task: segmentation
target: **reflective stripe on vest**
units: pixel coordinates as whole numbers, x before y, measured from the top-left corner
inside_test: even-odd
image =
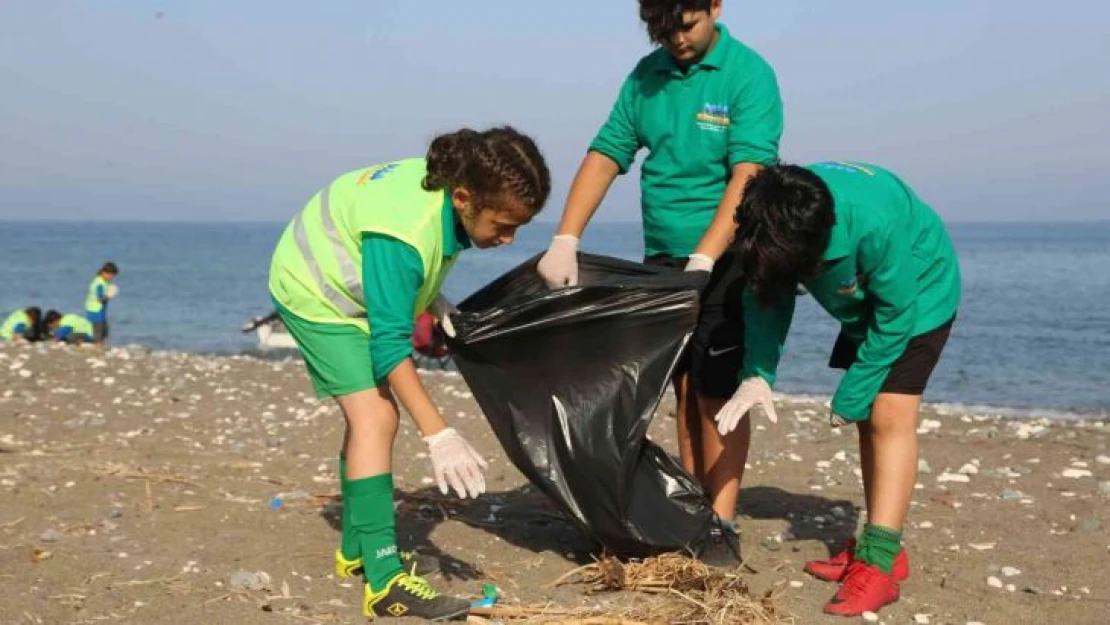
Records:
[[[341,242],[331,211],[329,199],[331,186],[330,184],[321,191],[320,209],[322,223],[326,234],[331,242],[343,281],[349,292],[358,303],[365,307],[362,283],[356,266],[348,251]]]
[[[298,248],[311,274],[313,280],[324,296],[337,308],[348,317],[360,317],[364,315],[364,309],[360,301],[354,302],[336,290],[324,277],[308,242],[308,236],[303,221],[303,212],[295,217],[293,225],[294,237]],[[352,292],[361,294],[361,285],[357,285],[357,277],[356,280],[357,289]],[[321,211],[327,208],[321,201]]]

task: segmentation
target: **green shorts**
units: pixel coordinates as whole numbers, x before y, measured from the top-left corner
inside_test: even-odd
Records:
[[[330,324],[308,321],[293,314],[275,302],[279,315],[299,349],[318,397],[331,397],[349,394],[376,387],[369,347],[369,335],[358,328],[348,324]]]

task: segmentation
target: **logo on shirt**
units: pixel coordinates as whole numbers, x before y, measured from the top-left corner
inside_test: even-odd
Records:
[[[360,186],[364,186],[369,182],[379,180],[387,175],[398,167],[398,163],[390,163],[384,165],[374,166],[362,172],[356,182]]]
[[[862,165],[856,163],[844,161],[832,161],[814,164],[817,167],[821,167],[851,173],[862,173],[871,176],[875,176],[874,171]]]
[[[866,286],[867,278],[865,275],[860,274],[851,279],[840,282],[837,289],[837,294],[844,296],[851,296],[855,295],[859,288]]]
[[[701,110],[696,115],[696,122],[699,128],[715,132],[722,132],[726,131],[731,123],[728,106],[706,103]]]

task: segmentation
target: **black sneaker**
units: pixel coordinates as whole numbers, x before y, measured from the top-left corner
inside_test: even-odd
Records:
[[[736,568],[741,562],[741,552],[738,534],[733,524],[719,520],[714,520],[710,532],[708,539],[698,558],[704,563],[710,566],[725,568]]]
[[[401,572],[393,578],[383,590],[377,593],[373,592],[368,583],[364,587],[363,614],[369,618],[382,617],[411,617],[420,618],[434,622],[465,619],[469,612],[469,602],[458,598],[439,595],[424,578],[404,572]]]

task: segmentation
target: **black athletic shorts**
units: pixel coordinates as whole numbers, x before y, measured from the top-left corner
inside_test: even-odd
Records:
[[[903,353],[893,364],[879,392],[912,395],[922,395],[937,364],[948,339],[955,319],[954,318],[937,328],[912,338]],[[836,339],[829,361],[829,367],[846,370],[855,362],[859,345],[842,333]]]
[[[692,388],[702,396],[723,399],[730,398],[738,388],[743,362],[743,343],[744,333],[742,303],[743,287],[742,272],[733,252],[729,250],[716,262],[709,281],[702,293],[699,320],[685,353],[675,373],[689,372]],[[644,264],[684,269],[688,258],[659,255],[645,258]]]

